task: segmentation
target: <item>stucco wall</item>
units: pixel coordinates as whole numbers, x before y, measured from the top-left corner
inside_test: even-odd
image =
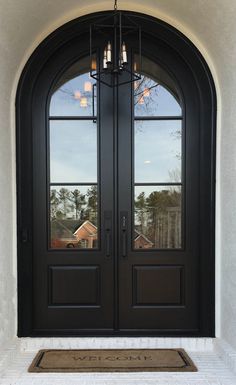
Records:
[[[118,1],[119,8],[143,12],[160,18],[175,26],[184,33],[197,45],[210,65],[216,84],[218,96],[217,171],[217,213],[216,222],[217,288],[216,292],[217,302],[217,335],[221,335],[236,348],[236,241],[235,237],[236,231],[236,129],[235,125],[236,119],[235,97],[236,93],[236,25],[235,21],[236,5],[235,0],[197,0],[193,1],[185,0],[137,0],[135,1]],[[0,210],[1,214],[0,229],[0,346],[15,335],[16,331],[16,243],[15,230],[16,226],[15,203],[15,167],[14,102],[16,89],[21,70],[32,51],[42,39],[57,27],[70,20],[84,14],[96,11],[110,9],[114,6],[112,0],[101,1],[81,0],[0,0],[0,160]]]

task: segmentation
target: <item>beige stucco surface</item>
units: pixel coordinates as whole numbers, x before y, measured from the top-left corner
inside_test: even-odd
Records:
[[[216,266],[217,288],[216,292],[217,300],[217,335],[223,337],[236,348],[236,207],[236,110],[235,106],[236,92],[236,24],[235,20],[236,10],[236,0],[136,0],[134,1],[119,1],[119,8],[143,12],[160,18],[170,23],[187,35],[198,47],[205,57],[212,71],[216,84],[218,99],[217,167],[217,200],[216,231],[216,250],[217,262]],[[101,10],[111,9],[114,5],[112,0],[101,1],[83,0],[0,0],[0,211],[1,215],[0,228],[0,346],[16,335],[16,235],[15,150],[15,140],[14,105],[17,82],[26,60],[40,41],[56,28],[66,22],[83,14]]]

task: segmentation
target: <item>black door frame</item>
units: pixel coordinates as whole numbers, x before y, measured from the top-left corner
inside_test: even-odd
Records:
[[[200,137],[204,138],[200,153],[200,197],[202,197],[200,204],[200,221],[202,228],[202,236],[200,242],[200,269],[199,273],[200,283],[200,327],[198,332],[187,334],[197,336],[214,336],[215,303],[215,264],[214,260],[215,230],[215,169],[216,125],[216,93],[213,79],[208,66],[201,54],[193,44],[181,33],[169,25],[155,18],[137,13],[127,12],[137,17],[137,22],[141,25],[144,37],[157,40],[162,44],[166,44],[178,54],[190,69],[199,91],[199,117]],[[32,314],[33,299],[32,290],[33,286],[32,235],[33,218],[32,213],[32,177],[33,173],[32,166],[32,134],[31,130],[32,120],[32,103],[35,84],[42,68],[47,65],[47,61],[56,50],[62,49],[65,44],[69,45],[72,40],[87,34],[90,23],[105,13],[101,12],[85,16],[70,22],[55,31],[39,45],[28,61],[21,76],[18,87],[16,101],[16,113],[17,167],[17,208],[18,218],[17,222],[18,272],[18,336],[35,336],[40,334],[34,332]],[[121,335],[116,333],[110,333],[100,331],[92,335]],[[159,333],[146,331],[142,335],[163,335]],[[142,334],[133,332],[122,333],[122,335],[141,335]],[[49,332],[41,335],[51,335]],[[91,335],[91,333],[82,335]]]

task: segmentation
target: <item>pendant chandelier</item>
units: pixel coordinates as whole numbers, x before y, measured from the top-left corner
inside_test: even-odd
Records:
[[[134,82],[141,79],[140,73],[141,71],[141,28],[135,21],[133,16],[117,10],[117,0],[114,1],[114,11],[96,22],[90,25],[90,61],[91,65],[90,72],[90,76],[99,82],[111,87],[115,87]],[[99,60],[96,59],[97,48],[94,41],[98,36],[99,34],[104,41],[102,56],[98,55]],[[129,49],[129,53],[126,40],[130,36],[135,42],[136,49],[135,54],[135,63]]]

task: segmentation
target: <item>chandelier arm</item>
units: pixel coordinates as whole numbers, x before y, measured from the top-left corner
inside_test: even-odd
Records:
[[[129,63],[128,56],[128,51],[126,37],[130,34],[137,34],[137,43],[139,50],[139,67],[141,72],[141,28],[137,23],[133,21],[131,17],[126,17],[126,14],[118,10],[118,0],[114,0],[114,12],[110,12],[96,22],[90,25],[90,53],[91,69],[90,73],[91,77],[101,83],[113,88],[113,87],[135,82],[137,80],[141,80],[141,76],[137,74],[137,69],[131,70],[129,69],[132,63]],[[95,34],[103,37],[103,45],[99,49],[103,50],[102,63],[102,69],[99,65],[97,70],[94,65],[92,55],[93,53],[93,35]],[[128,80],[128,76],[120,78],[120,75],[124,72],[130,75]],[[105,79],[109,76],[107,82]]]

